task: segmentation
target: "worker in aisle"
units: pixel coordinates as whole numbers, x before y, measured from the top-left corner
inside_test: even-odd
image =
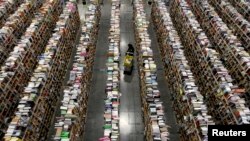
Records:
[[[131,75],[132,74],[133,66],[134,51],[134,48],[132,44],[128,44],[128,49],[125,56],[124,61],[124,74],[128,74]]]
[[[82,4],[85,5],[86,5],[86,0],[82,0]]]
[[[152,4],[152,0],[148,0],[148,5],[151,5]]]

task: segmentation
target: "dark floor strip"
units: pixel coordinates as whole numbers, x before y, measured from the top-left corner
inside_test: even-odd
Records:
[[[120,134],[121,132],[120,140],[123,141],[144,141],[144,124],[142,118],[141,104],[140,93],[139,81],[138,70],[136,69],[137,61],[138,60],[134,59],[134,68],[133,73],[131,76],[123,74],[123,61],[120,63],[121,65],[120,70],[121,68],[121,91],[122,95],[121,98],[120,121]],[[121,33],[121,55],[122,61],[124,58],[125,52],[127,51],[128,47],[127,45],[130,43],[134,44],[135,41],[134,36],[134,30],[132,16],[133,18],[133,9],[129,0],[125,1],[121,0],[121,19],[120,23]]]
[[[106,96],[105,92],[106,80],[106,71],[94,71],[93,74],[91,90],[89,97],[88,106],[87,116],[87,120],[85,128],[84,141],[96,141],[101,137],[103,137],[104,131],[102,127],[103,127],[104,121],[103,115],[104,109],[104,99]],[[106,60],[106,56],[108,47],[108,37],[110,21],[106,19],[110,19],[111,4],[109,1],[105,1],[103,6],[101,6],[101,11],[100,28],[98,34],[98,39],[97,43],[95,60],[94,64],[94,68],[106,68],[106,65],[104,60]]]

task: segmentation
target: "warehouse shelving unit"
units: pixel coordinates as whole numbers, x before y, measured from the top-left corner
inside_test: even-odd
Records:
[[[90,86],[92,78],[94,58],[96,49],[96,43],[97,39],[96,37],[98,33],[99,25],[98,27],[100,16],[100,12],[99,5],[91,4],[87,6],[86,19],[81,28],[80,40],[76,50],[76,54],[74,58],[72,69],[70,72],[70,77],[68,82],[64,89],[63,94],[63,98],[61,102],[60,111],[60,116],[56,117],[55,129],[55,133],[52,140],[60,141],[66,139],[70,140],[75,141],[79,140],[81,136],[85,133],[85,127],[87,112],[88,99],[90,91]]]
[[[148,28],[149,22],[146,18],[146,14],[144,10],[143,1],[139,0],[134,2],[134,16],[133,14],[134,24],[135,38],[136,42],[135,43],[137,54],[138,54],[136,58],[138,62],[138,69],[140,80],[140,89],[143,117],[145,128],[144,132],[145,140],[151,141],[156,140],[168,140],[169,138],[168,125],[166,125],[165,120],[164,108],[161,100],[160,99],[161,94],[158,88],[157,77],[157,67],[153,58],[153,52],[151,48],[151,40],[148,33]]]
[[[46,140],[49,127],[50,127],[51,119],[54,113],[56,104],[59,98],[59,94],[64,77],[66,72],[66,68],[70,57],[72,52],[76,38],[76,34],[79,28],[80,19],[76,6],[72,3],[67,3],[66,8],[64,8],[63,12],[64,13],[60,15],[59,20],[56,24],[56,28],[54,29],[54,33],[50,39],[45,49],[45,52],[38,57],[39,61],[33,74],[31,78],[22,95],[21,101],[19,102],[18,109],[15,113],[15,117],[14,118],[9,126],[5,139],[10,140],[15,138],[25,140]]]
[[[208,113],[207,108],[203,99],[204,99],[195,83],[195,80],[187,60],[184,54],[184,48],[178,35],[174,27],[170,16],[163,2],[157,2],[153,3],[152,10],[152,17],[158,37],[160,46],[162,60],[165,65],[165,73],[166,79],[171,89],[174,98],[173,103],[173,107],[175,111],[177,122],[181,126],[180,131],[181,140],[185,141],[186,140],[194,141],[197,140],[203,140],[207,138],[207,133],[208,129],[207,126],[215,124],[212,119],[212,118]]]
[[[238,12],[227,0],[226,1],[216,0],[208,0],[209,3],[214,6],[215,9],[218,14],[221,18],[228,26],[241,41],[244,48],[249,54],[250,51],[250,36],[249,38],[250,32],[250,23],[240,14]]]
[[[247,0],[228,0],[237,10],[242,16],[244,16],[245,19],[250,22],[250,5],[249,0],[247,3]]]
[[[219,54],[212,47],[207,37],[201,28],[190,8],[187,2],[183,0],[179,1],[173,1],[171,8],[171,16],[177,29],[180,36],[185,50],[185,54],[190,64],[192,70],[197,80],[197,84],[199,84],[200,91],[205,98],[205,100],[207,103],[209,113],[213,116],[216,124],[237,124],[248,123],[247,118],[249,114],[249,109],[246,107],[244,98],[242,98],[237,94],[238,87],[232,84],[232,79],[227,70],[219,59]],[[201,64],[198,67],[197,64]],[[187,32],[180,32],[185,31]]]
[[[15,13],[10,16],[10,17],[6,19],[6,22],[0,30],[0,43],[1,47],[0,54],[0,66],[1,66],[8,60],[6,60],[9,56],[13,49],[17,44],[20,40],[21,36],[25,33],[27,28],[29,27],[32,22],[33,17],[38,14],[39,14],[40,11],[38,11],[41,7],[44,1],[45,0],[38,1],[34,1],[30,0],[23,3],[21,4],[19,8],[15,11]]]
[[[25,1],[23,0],[2,0],[0,4],[0,28],[2,28],[2,27],[5,23],[8,17],[15,12],[20,5]]]
[[[0,74],[0,79],[1,99],[4,99],[1,104],[2,108],[1,113],[1,129],[5,129],[8,125],[8,119],[10,120],[11,116],[13,115],[25,86],[29,83],[28,82],[37,63],[37,58],[43,51],[50,37],[52,31],[55,25],[61,10],[59,1],[55,1],[44,4],[42,8],[24,34],[21,39],[15,47],[13,51],[7,59],[5,64],[2,66]]]
[[[250,14],[250,5],[249,0],[110,0],[71,0],[67,1],[63,0],[0,0],[0,140],[11,141],[45,141],[49,140],[60,141],[98,140],[103,141],[179,141],[208,141],[208,125],[250,125]],[[133,56],[126,58],[129,51],[133,52]],[[128,67],[132,68],[130,73],[124,73]]]
[[[205,0],[201,2],[197,1],[193,1],[191,0],[193,4],[192,3],[191,7],[201,25],[206,32],[208,36],[209,39],[215,48],[220,54],[220,58],[222,58],[224,64],[229,71],[234,80],[233,83],[238,86],[237,92],[240,96],[245,98],[247,106],[250,107],[250,97],[248,91],[250,86],[249,84],[250,78],[248,74],[248,70],[250,70],[250,66],[248,62],[250,62],[250,57],[248,53],[244,50],[243,46],[237,38],[222,20],[215,11],[213,7]]]

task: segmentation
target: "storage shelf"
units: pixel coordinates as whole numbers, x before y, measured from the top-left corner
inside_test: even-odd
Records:
[[[110,24],[111,24],[109,32],[109,45],[108,49],[106,65],[107,69],[107,77],[106,84],[105,93],[108,97],[104,99],[105,106],[104,115],[104,127],[103,125],[104,132],[104,136],[98,140],[115,141],[119,141],[120,139],[120,124],[119,126],[120,119],[120,115],[119,111],[120,105],[120,70],[119,66],[120,58],[120,39],[121,41],[120,34],[120,0],[112,0],[111,5],[111,15]]]
[[[247,3],[247,0],[228,0],[237,10],[246,20],[250,22],[250,5],[249,0]]]
[[[77,47],[72,68],[70,72],[70,77],[68,82],[64,89],[63,96],[60,107],[60,116],[56,117],[56,122],[54,126],[55,130],[55,133],[52,140],[59,141],[64,139],[68,139],[72,141],[77,141],[84,133],[87,113],[88,97],[89,95],[92,76],[93,70],[92,72],[95,54],[98,29],[98,27],[100,16],[100,11],[99,6],[90,4],[92,5],[88,5],[87,10],[86,19],[82,26],[79,45]]]
[[[78,11],[74,6],[75,5],[69,2],[64,9],[63,12],[60,16],[53,34],[48,43],[45,49],[45,52],[38,57],[39,61],[33,74],[27,86],[25,87],[21,100],[18,105],[18,109],[15,113],[15,119],[20,119],[13,122],[13,119],[11,124],[10,124],[6,135],[4,140],[10,140],[13,138],[17,138],[28,141],[39,140],[45,141],[47,138],[48,131],[51,124],[52,118],[54,114],[56,104],[59,99],[62,82],[66,73],[67,64],[71,56],[72,50],[76,41],[76,34],[79,28],[80,22]]]
[[[177,121],[180,126],[180,136],[182,141],[201,141],[207,139],[207,133],[208,129],[207,126],[215,124],[212,119],[212,118],[208,113],[206,104],[203,97],[197,87],[196,82],[190,67],[186,58],[184,54],[184,47],[183,47],[179,36],[173,25],[171,18],[163,2],[158,1],[153,4],[151,14],[152,19],[154,24],[158,39],[161,52],[161,56],[164,64],[165,64],[165,75],[168,83],[173,94],[173,101],[172,105],[174,109]]]
[[[193,13],[192,13],[188,4],[185,0],[179,1],[173,1],[171,8],[171,15],[173,22],[175,26],[178,31],[179,35],[184,46],[184,52],[186,56],[192,71],[197,80],[197,84],[199,85],[200,91],[204,97],[208,108],[209,114],[212,115],[216,124],[238,124],[247,123],[247,120],[242,120],[249,115],[249,109],[245,105],[245,100],[238,95],[238,87],[232,84],[233,80],[219,58],[219,53],[214,50],[206,35],[202,30]],[[235,98],[235,101],[230,98]]]
[[[242,91],[241,96],[241,97],[245,97],[246,103],[247,106],[250,107],[249,95],[245,92],[249,92],[250,88],[250,78],[248,72],[249,71],[250,73],[250,64],[249,66],[250,59],[250,55],[245,51],[240,42],[237,38],[222,20],[215,11],[213,7],[205,0],[201,2],[197,1],[194,1],[190,0],[192,1],[192,3],[191,7],[201,25],[206,32],[208,36],[208,37],[215,48],[220,54],[220,58],[223,59],[223,62],[226,67],[234,80],[233,82],[235,86],[239,85],[238,91]]]
[[[1,0],[0,5],[0,28],[2,28],[6,21],[9,16],[14,13],[19,6],[25,1],[23,0]]]
[[[250,52],[250,23],[240,14],[238,12],[228,1],[214,0],[208,0],[209,3],[213,5],[215,9],[218,14],[222,19],[234,33],[241,41],[244,48],[249,54]]]
[[[39,9],[42,5],[45,0],[38,1],[38,0],[35,1],[29,0],[22,4],[21,4],[19,8],[17,9],[15,13],[10,16],[6,21],[6,22],[0,30],[0,43],[1,47],[0,54],[0,66],[2,66],[19,41],[21,37],[26,31],[26,30],[30,25],[32,22],[32,20],[35,15],[39,15]]]
[[[51,35],[53,28],[54,28],[59,15],[61,12],[61,6],[59,0],[52,1],[54,2],[45,3],[40,11],[35,18],[30,26],[24,34],[21,39],[15,47],[13,52],[11,53],[6,62],[2,67],[0,74],[0,79],[1,99],[5,99],[0,104],[6,108],[1,109],[0,113],[1,117],[0,122],[1,129],[5,130],[8,125],[4,121],[9,118],[13,115],[17,105],[22,95],[20,94],[23,92],[24,88],[28,83],[35,67],[38,61],[37,58],[43,51]],[[10,107],[7,105],[11,103]],[[50,18],[50,20],[46,19]]]
[[[168,125],[166,125],[166,116],[164,112],[164,108],[170,108],[168,107],[163,107],[163,103],[160,99],[161,94],[158,88],[157,77],[157,67],[153,58],[153,52],[151,48],[151,40],[149,36],[148,31],[149,22],[146,17],[146,14],[144,10],[143,1],[139,0],[134,3],[134,13],[133,17],[134,21],[134,27],[136,43],[135,43],[137,54],[138,68],[140,79],[140,89],[143,117],[145,128],[144,132],[145,140],[149,141],[158,140],[168,140],[169,136]]]

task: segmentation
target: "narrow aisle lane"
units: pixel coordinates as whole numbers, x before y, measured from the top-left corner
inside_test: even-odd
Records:
[[[105,72],[106,66],[106,61],[107,57],[108,41],[108,37],[110,25],[110,17],[111,5],[109,1],[105,1],[104,5],[102,6],[101,7],[101,11],[100,26],[98,34],[98,40],[96,49],[96,53],[94,63],[92,83],[91,90],[89,96],[88,106],[87,119],[85,130],[84,139],[86,141],[96,141],[101,137],[103,136],[103,126],[104,120],[103,116],[104,106],[104,99],[106,96],[105,92],[106,80],[106,70]]]
[[[160,91],[161,95],[161,101],[163,101],[165,117],[166,117],[166,124],[170,126],[170,128],[168,129],[170,133],[170,141],[178,141],[180,140],[178,132],[178,127],[175,118],[175,114],[172,107],[171,94],[167,85],[165,76],[164,67],[163,63],[161,59],[161,56],[158,43],[151,18],[151,6],[150,6],[147,4],[145,4],[145,9],[147,16],[150,21],[150,24],[148,30],[150,37],[152,41],[151,46],[153,51],[154,57],[157,67],[157,79],[159,87],[158,87]]]
[[[170,126],[171,128],[168,129],[170,133],[170,141],[179,141],[178,127],[175,118],[175,114],[172,107],[171,95],[167,84],[166,81],[165,74],[164,70],[163,63],[160,57],[160,53],[158,49],[158,43],[156,37],[156,35],[154,31],[152,23],[151,23],[149,27],[149,31],[152,42],[152,49],[154,54],[154,58],[156,62],[157,66],[157,80],[159,87],[158,87],[160,91],[161,95],[161,101],[163,101],[164,108],[164,112],[166,117],[166,124]]]
[[[143,134],[144,130],[144,126],[142,118],[141,105],[140,95],[139,78],[137,68],[137,60],[134,59],[134,69],[132,75],[124,75],[123,72],[124,69],[123,64],[123,60],[126,52],[128,48],[128,44],[131,43],[134,45],[135,39],[134,40],[133,19],[132,21],[133,13],[133,9],[130,0],[125,1],[123,0],[121,2],[121,23],[120,21],[121,27],[121,61],[120,65],[121,71],[121,91],[122,95],[121,98],[120,121],[120,134],[121,132],[120,140],[123,141],[144,141],[144,136]]]

